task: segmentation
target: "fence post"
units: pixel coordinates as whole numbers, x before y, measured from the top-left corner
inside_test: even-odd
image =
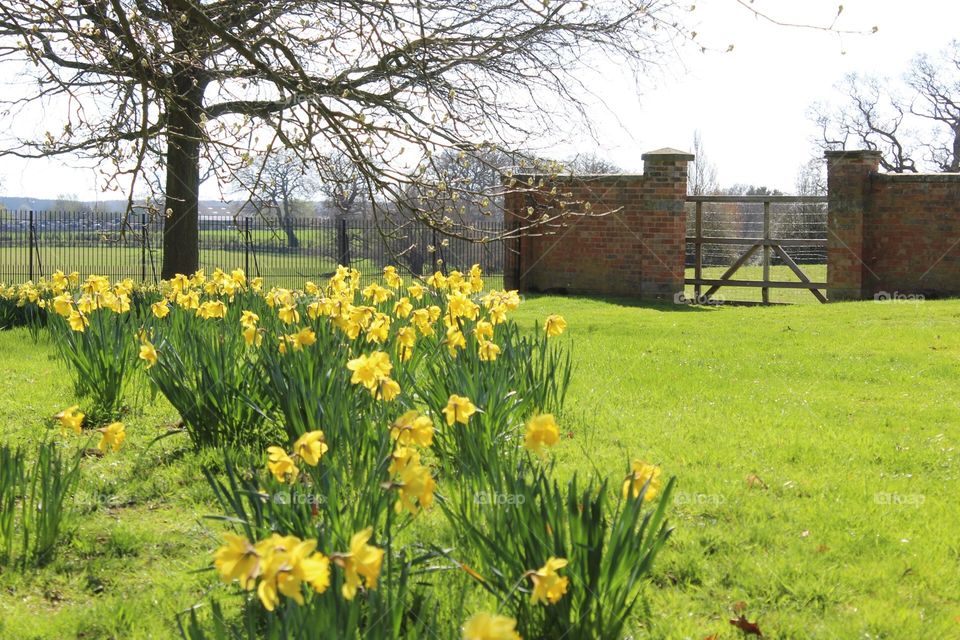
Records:
[[[29,212],[28,232],[29,238],[28,242],[29,244],[29,280],[33,282],[34,276],[34,267],[33,258],[34,260],[35,242],[34,213],[31,209]]]
[[[702,279],[702,273],[703,257],[702,253],[703,243],[703,201],[697,201],[695,207],[695,238],[694,242],[695,254],[694,276],[697,281],[694,286],[695,292],[694,291],[695,300],[698,304],[703,302],[700,280]]]
[[[764,208],[763,213],[763,281],[766,283],[770,281],[770,269],[771,247],[770,243],[771,237],[771,202],[767,199],[763,204]],[[761,291],[763,304],[769,304],[769,287],[763,287]]]
[[[145,284],[147,277],[147,235],[148,231],[147,222],[147,215],[145,211],[141,213],[141,227],[142,231],[141,244],[141,282]]]
[[[347,222],[345,218],[340,218],[338,222],[337,229],[338,261],[339,264],[346,267],[350,267],[349,244],[349,240],[347,234]]]
[[[250,251],[250,216],[244,216],[244,273],[248,279],[250,275],[249,255]]]
[[[432,235],[432,245],[434,249],[433,256],[433,263],[430,270],[431,273],[438,271],[444,272],[443,268],[446,264],[440,261],[438,269],[438,260],[442,260],[442,256],[437,239],[437,232],[436,228],[431,227]]]

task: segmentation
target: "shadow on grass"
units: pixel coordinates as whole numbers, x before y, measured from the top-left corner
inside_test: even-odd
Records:
[[[680,303],[667,300],[649,300],[623,296],[592,296],[558,293],[538,293],[530,292],[521,294],[525,300],[535,300],[541,298],[561,298],[573,301],[582,301],[596,303],[625,308],[639,308],[662,312],[704,312],[711,311],[722,305],[718,304],[712,305],[701,305],[686,303]]]

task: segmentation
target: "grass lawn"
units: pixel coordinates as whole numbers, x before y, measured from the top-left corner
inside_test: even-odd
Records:
[[[960,638],[960,507],[955,496],[960,474],[960,301],[744,307],[637,306],[627,301],[538,296],[526,301],[516,316],[527,327],[550,312],[564,314],[576,368],[561,425],[567,436],[556,450],[560,475],[596,472],[618,484],[633,456],[657,463],[680,480],[671,516],[676,529],[646,591],[648,614],[636,620],[633,638],[739,638],[728,620],[739,610],[770,638]],[[85,460],[79,504],[85,513],[53,564],[25,576],[0,572],[0,638],[128,638],[172,636],[174,613],[202,600],[216,582],[207,568],[220,531],[201,516],[216,512],[198,469],[203,460],[174,437],[147,448],[147,444],[177,417],[164,400],[136,399],[128,421],[128,443],[120,454]],[[8,441],[33,442],[52,428],[48,417],[74,402],[70,382],[48,343],[33,344],[24,330],[0,332],[0,437]]]

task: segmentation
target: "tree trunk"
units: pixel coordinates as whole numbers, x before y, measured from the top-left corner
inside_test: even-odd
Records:
[[[173,73],[178,93],[166,104],[168,123],[165,204],[165,220],[163,236],[163,247],[162,278],[169,279],[178,273],[191,274],[199,268],[199,242],[198,213],[200,174],[199,161],[202,132],[199,122],[202,111],[203,86],[189,73]]]
[[[287,237],[288,247],[292,249],[299,248],[300,243],[296,235],[290,210],[289,196],[285,191],[282,197],[283,203],[283,207],[281,213],[281,225]]]

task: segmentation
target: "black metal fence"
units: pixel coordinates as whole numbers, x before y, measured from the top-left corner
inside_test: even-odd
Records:
[[[423,275],[437,270],[464,269],[479,263],[493,286],[501,286],[504,265],[503,226],[500,222],[480,222],[470,225],[461,237],[450,237],[422,223],[310,218],[291,219],[285,224],[261,218],[218,216],[200,219],[199,238],[200,266],[206,270],[243,268],[250,277],[263,276],[269,285],[299,287],[309,280],[319,280],[332,274],[339,263],[360,270],[366,277],[379,277],[384,266],[395,265],[403,272]],[[15,283],[47,276],[58,270],[151,282],[159,281],[162,261],[162,221],[137,212],[126,217],[112,212],[0,212],[0,282]]]

